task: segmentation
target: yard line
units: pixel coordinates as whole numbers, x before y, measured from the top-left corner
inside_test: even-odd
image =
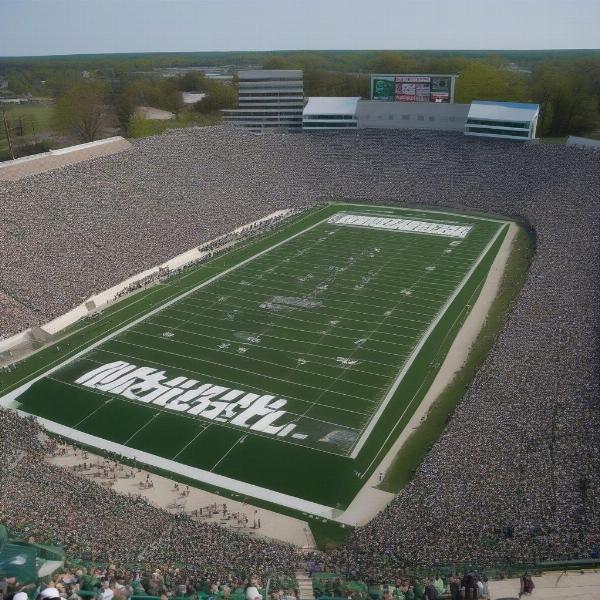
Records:
[[[195,337],[201,337],[210,339],[216,342],[243,343],[236,339],[222,337],[218,337],[188,330],[183,330],[172,325],[165,325],[154,322],[143,324],[146,326],[154,326],[169,330],[182,331],[182,332]],[[262,350],[275,352],[281,354],[305,355],[326,361],[331,360],[335,357],[317,354],[301,352],[271,347],[272,346],[261,345],[257,347]],[[379,366],[389,367],[394,369],[397,368],[397,363],[387,363],[380,361],[374,361],[366,359],[361,359],[363,363],[375,364]],[[380,373],[371,371],[363,370],[363,373],[371,375],[388,377],[388,375],[384,375]],[[275,338],[282,341],[288,341],[281,338]],[[137,329],[131,332],[138,332],[141,330]],[[158,337],[162,338],[162,336],[153,336]]]
[[[236,352],[230,352],[226,350],[220,350],[176,339],[169,339],[166,341],[170,344],[181,344],[193,347],[216,352],[238,358],[243,358]],[[273,362],[251,356],[244,355],[243,360],[258,362],[272,366]],[[143,332],[143,331],[136,330],[127,333],[129,334],[133,333],[150,337],[154,339],[159,339],[164,340],[164,337]],[[325,374],[307,370],[305,373],[322,377],[329,379],[334,377]],[[357,383],[353,385],[371,388],[379,390],[380,386],[374,386],[369,384]],[[293,367],[280,364],[276,364],[283,369],[290,369]],[[247,346],[250,348],[255,348],[262,351],[264,348],[260,346]],[[332,368],[338,367],[336,365],[326,365]]]
[[[300,340],[278,336],[276,336],[269,334],[264,334],[264,336],[278,340],[289,342],[300,343],[305,343]],[[383,354],[388,356],[401,357],[405,356],[402,354],[384,351],[373,348],[368,348],[369,352],[373,352],[379,354]],[[319,343],[314,344],[317,345],[342,351],[346,351],[346,349],[342,347],[336,346],[329,344]],[[234,343],[242,344],[241,340],[233,340]],[[152,349],[158,351],[161,349],[153,347],[147,349]],[[176,330],[181,329],[176,327],[170,327]],[[204,335],[197,332],[195,332],[199,335]],[[116,342],[123,341],[119,339]],[[220,328],[214,327],[216,329]]]
[[[247,435],[241,435],[236,441],[229,449],[227,452],[222,455],[220,459],[216,462],[210,470],[212,473],[216,468],[229,454],[234,448],[236,446],[240,443],[242,443],[247,437]]]
[[[114,398],[109,398],[99,406],[93,411],[89,413],[81,420],[78,423],[71,427],[73,429],[77,428],[79,426],[84,422],[90,417],[106,406],[114,400]]]
[[[311,296],[318,292],[327,293],[329,301],[342,302],[346,303],[352,301],[344,299],[354,297],[357,290],[356,285],[365,285],[361,279],[368,276],[368,272],[363,272],[362,276],[356,280],[357,282],[353,287],[340,289],[334,284],[326,289],[321,290],[317,287],[321,282],[316,277],[314,289],[298,289],[298,287],[280,287],[269,285],[258,285],[250,283],[238,284],[234,282],[222,281],[217,290],[211,293],[218,294],[224,289],[227,295],[231,290],[237,291],[242,287],[258,291],[252,295],[264,297],[266,301],[272,296],[283,295],[302,294]],[[432,299],[426,298],[421,295],[416,295],[410,299],[439,304],[441,299],[447,298],[447,293],[445,294],[428,294],[431,296],[435,296],[439,299]],[[402,286],[406,286],[410,280],[407,276],[396,282],[396,292],[386,292],[386,295],[399,296],[398,288]],[[383,306],[380,304],[374,302],[389,302],[390,298],[373,295],[369,297],[373,306]],[[341,297],[340,299],[332,298],[333,295]],[[351,292],[344,292],[345,289],[352,290]],[[424,267],[417,272],[425,271]],[[191,298],[188,303],[197,299]],[[414,277],[414,271],[411,276]]]
[[[265,315],[264,310],[250,309],[252,310],[246,310],[244,314],[249,314],[263,316],[266,318],[278,317],[278,320],[287,319],[301,323],[314,325],[318,328],[321,328],[328,324],[331,319],[327,318],[323,321],[312,321],[305,319],[293,317],[282,313],[276,314],[269,314]],[[354,332],[363,333],[371,330],[344,326],[342,329],[346,332]],[[413,339],[409,336],[387,331],[382,333],[386,335],[401,338],[406,338]],[[171,319],[178,321],[186,322],[186,320],[170,315],[160,315],[156,318],[164,318]],[[214,311],[222,315],[223,311],[207,307],[202,309],[202,313]],[[300,331],[295,327],[288,327],[279,324],[278,327]],[[227,322],[227,319],[220,318],[216,319],[211,320]],[[346,317],[342,321],[348,321],[355,322],[355,321]],[[244,308],[243,306],[237,305],[232,305],[236,308]],[[397,325],[392,326],[396,328],[400,328],[403,326]],[[370,324],[377,324],[379,321],[374,321]],[[187,311],[180,311],[187,315]],[[156,324],[156,321],[152,321],[152,324]],[[250,321],[250,322],[259,324],[258,322]],[[232,306],[230,302],[228,306]],[[311,330],[303,330],[308,332]],[[363,321],[359,322],[368,323]]]
[[[316,313],[311,313],[309,309],[303,309],[298,306],[296,310],[304,310],[303,318],[293,317],[285,313],[269,313],[270,317],[281,319],[288,319],[301,322],[308,322],[317,325],[324,325],[326,322],[322,322],[307,320],[306,317],[311,316],[317,316],[322,315],[322,312]],[[364,319],[354,319],[346,316],[343,321],[349,321],[355,323],[373,324],[379,321],[371,321]],[[244,304],[232,304],[230,299],[240,299],[233,296],[229,296],[228,307],[236,309],[244,309],[248,310]],[[169,318],[175,318],[170,315],[171,311],[179,311],[181,310],[171,307],[164,312],[169,314]],[[412,321],[406,317],[399,316],[394,318],[406,321]],[[258,310],[254,308],[250,310],[255,313],[263,314],[263,310]],[[194,304],[190,306],[197,306],[203,310],[210,309],[201,305]],[[331,319],[331,315],[323,315],[327,321]],[[182,303],[182,306],[189,307],[189,301]],[[399,324],[394,326],[397,327],[403,328],[406,326]],[[411,312],[398,309],[398,312]],[[185,314],[188,314],[187,311],[181,311]],[[361,329],[352,329],[357,331],[361,331]],[[413,321],[419,323],[421,321]],[[158,316],[165,316],[162,314]],[[428,316],[431,318],[432,314]]]
[[[135,432],[124,442],[123,441],[123,445],[127,446],[130,440],[132,439],[146,427],[156,418],[161,414],[160,412],[156,412],[146,423]]]
[[[310,315],[315,314],[314,309],[298,306],[294,309]],[[413,311],[406,311],[402,310],[398,312],[405,312],[426,317],[428,319],[425,323],[429,322],[433,314],[420,313]],[[422,324],[421,321],[402,316],[396,316],[396,320],[412,322]],[[373,317],[373,314],[352,310],[347,310],[348,313]],[[332,314],[327,315],[322,309],[318,314],[330,319],[337,314],[334,310]],[[231,294],[227,298],[244,302],[245,298]],[[280,313],[269,313],[272,317],[290,318],[287,315]],[[371,323],[374,322],[362,319],[353,319],[346,317],[346,319],[364,323]],[[180,311],[180,308],[169,307],[168,311]],[[244,308],[244,304],[231,305],[236,308]],[[189,300],[181,305],[188,308],[190,301]],[[332,312],[332,307],[326,305],[325,310]],[[210,294],[219,295],[217,292],[210,292]],[[199,298],[195,298],[194,301],[203,301]],[[398,325],[402,327],[407,327],[404,325]],[[193,306],[199,306],[194,304]]]
[[[204,359],[197,357],[187,356],[180,353],[173,352],[157,348],[153,348],[139,344],[136,344],[122,340],[117,340],[116,342],[160,353],[210,364],[253,375],[257,375],[264,378],[280,382],[286,383],[287,381],[277,377],[258,373],[254,371],[220,363]],[[339,395],[358,400],[373,403],[370,399],[350,394],[339,392],[335,392]],[[307,384],[297,383],[297,386],[318,390],[323,390],[317,386],[312,386]],[[174,369],[183,370],[176,365],[166,365]],[[103,350],[112,354],[118,355],[119,353]],[[140,357],[130,357],[136,360],[144,359]],[[151,358],[150,362],[160,364]],[[282,396],[292,397],[285,394],[279,394]],[[219,377],[215,379],[224,379]]]
[[[211,424],[210,424],[206,426],[203,426],[201,430],[181,449],[178,453],[173,456],[171,460],[174,460],[195,441],[202,433],[211,427]]]
[[[230,328],[209,324],[216,321],[226,324],[229,323],[234,324],[237,322],[227,319],[210,317],[210,323],[195,322],[194,324],[211,329],[217,329],[225,331],[235,331]],[[302,333],[315,334],[319,332],[295,327],[288,327],[283,324],[271,325],[271,329],[275,327],[279,329],[283,329]],[[350,336],[341,335],[336,333],[330,333],[330,337],[353,341],[356,340],[356,335]],[[404,345],[401,341],[388,341],[380,339],[376,341],[381,344]],[[264,323],[246,319],[238,324],[243,326],[248,323],[261,325]],[[412,339],[412,337],[405,335],[382,332],[380,333],[393,336]],[[325,328],[330,325],[330,319],[328,321],[317,325],[321,329]],[[173,318],[184,322],[178,327],[182,328],[184,324],[190,321],[169,316],[169,318]],[[411,327],[406,329],[420,333],[423,330]],[[267,319],[271,316],[268,313],[264,315]],[[199,317],[204,315],[197,313]],[[271,337],[278,337],[276,336],[268,336]],[[340,318],[335,320],[342,320]],[[345,328],[340,329],[345,330]]]

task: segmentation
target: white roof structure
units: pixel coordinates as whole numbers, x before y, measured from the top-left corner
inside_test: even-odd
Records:
[[[538,104],[494,101],[472,101],[468,115],[468,119],[478,119],[494,121],[529,122],[533,121],[539,114],[540,108]]]
[[[301,79],[303,76],[303,70],[287,70],[265,69],[252,69],[250,70],[242,70],[238,71],[238,76],[240,80],[249,79],[253,80],[256,79],[264,80],[273,79]]]
[[[307,104],[304,108],[303,115],[304,117],[316,115],[348,115],[354,117],[356,113],[357,104],[361,97],[310,97]]]
[[[184,104],[193,104],[202,100],[206,97],[207,93],[195,92],[181,92],[182,98]]]

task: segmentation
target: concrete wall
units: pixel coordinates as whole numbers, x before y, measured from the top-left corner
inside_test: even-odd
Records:
[[[362,100],[358,102],[356,114],[359,128],[410,129],[424,129],[437,130],[464,131],[465,124],[469,109],[469,104],[421,103],[393,102]]]
[[[132,144],[122,137],[117,136],[106,139],[64,148],[0,163],[0,181],[15,181],[27,176],[49,171],[54,169],[92,159],[121,152],[130,148]]]
[[[600,140],[575,136],[568,136],[566,143],[567,145],[576,146],[586,148],[590,148],[600,150]]]

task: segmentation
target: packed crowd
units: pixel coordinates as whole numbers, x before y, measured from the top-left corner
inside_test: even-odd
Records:
[[[262,600],[264,594],[263,581],[254,575],[242,578],[230,574],[217,582],[201,574],[186,574],[179,568],[129,568],[113,564],[102,566],[85,566],[75,563],[67,562],[65,567],[55,572],[49,579],[28,583],[19,582],[16,578],[0,578],[0,600],[126,600],[133,596],[149,596],[158,597],[162,600],[178,597],[192,597],[198,600]],[[269,582],[270,600],[297,600],[294,579],[276,578]]]
[[[536,252],[522,290],[492,350],[439,441],[434,446],[411,484],[374,521],[354,532],[347,545],[327,558],[325,568],[372,580],[386,581],[403,565],[560,559],[588,555],[600,547],[600,376],[597,335],[600,327],[600,155],[571,147],[467,139],[459,134],[399,131],[267,136],[209,128],[176,132],[135,142],[134,150],[0,186],[3,220],[0,236],[0,333],[22,328],[36,318],[58,315],[91,294],[232,228],[283,207],[304,207],[321,200],[419,204],[464,209],[519,218],[535,232]],[[288,573],[296,560],[293,551],[278,544],[264,545],[188,519],[175,519],[135,499],[121,499],[90,483],[69,477],[32,458],[27,448],[0,486],[0,520],[28,527],[39,536],[52,534],[73,551],[129,561],[143,551],[156,560],[197,561],[217,577],[241,561],[260,574],[275,568]],[[65,506],[75,515],[64,528]]]

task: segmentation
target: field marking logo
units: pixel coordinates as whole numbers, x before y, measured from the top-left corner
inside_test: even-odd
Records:
[[[303,441],[307,436],[301,433],[292,433],[296,427],[294,422],[280,423],[287,413],[283,408],[288,402],[284,399],[277,399],[271,395],[259,395],[208,383],[201,384],[198,380],[180,376],[169,379],[165,372],[151,367],[139,367],[123,361],[115,361],[89,371],[77,378],[74,382],[82,386],[117,395],[144,403],[160,406],[169,410],[233,425],[253,431],[283,438],[289,436]]]
[[[473,227],[470,225],[454,225],[446,223],[438,223],[399,218],[382,217],[367,215],[359,215],[353,214],[337,213],[328,219],[329,224],[355,226],[402,232],[429,234],[455,238],[465,238]]]

